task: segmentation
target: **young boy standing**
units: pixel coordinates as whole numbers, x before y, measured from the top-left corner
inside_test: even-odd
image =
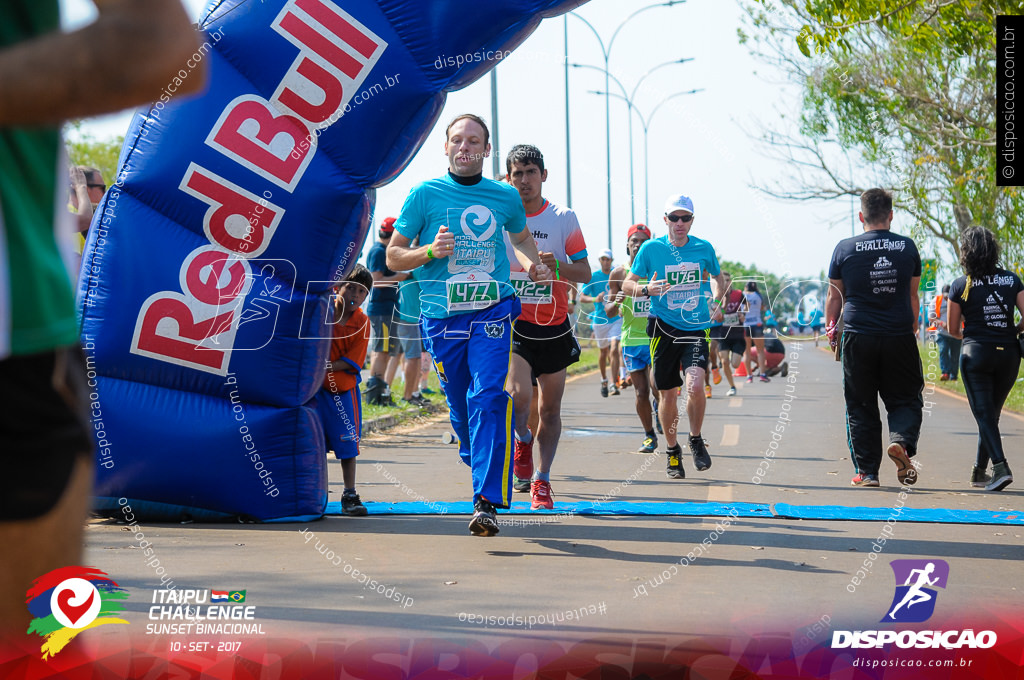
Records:
[[[360,370],[366,359],[369,341],[370,320],[360,308],[373,284],[371,273],[361,265],[357,265],[340,285],[333,301],[333,336],[325,381],[317,396],[317,407],[324,429],[327,446],[341,462],[344,486],[341,503],[343,513],[350,516],[366,516],[367,511],[355,489],[356,467],[361,431]]]

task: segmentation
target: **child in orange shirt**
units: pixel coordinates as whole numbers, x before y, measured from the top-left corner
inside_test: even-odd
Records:
[[[366,358],[369,340],[369,319],[360,308],[373,284],[371,273],[361,265],[356,265],[353,270],[339,286],[333,301],[333,336],[325,380],[316,397],[318,412],[323,425],[328,449],[341,461],[344,489],[341,501],[343,514],[354,516],[366,516],[367,511],[355,489],[355,472],[361,434],[361,402],[359,386],[361,379],[361,368]]]

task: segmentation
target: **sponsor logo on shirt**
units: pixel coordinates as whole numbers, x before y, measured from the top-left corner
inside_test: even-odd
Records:
[[[880,250],[899,251],[903,251],[906,246],[906,241],[891,241],[886,238],[881,240],[877,240],[857,242],[855,245],[856,252]]]

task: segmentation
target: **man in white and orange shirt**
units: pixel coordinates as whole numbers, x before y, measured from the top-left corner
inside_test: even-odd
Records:
[[[550,484],[550,473],[561,431],[560,412],[567,366],[579,360],[580,351],[568,315],[568,294],[570,286],[587,283],[591,276],[584,238],[575,213],[570,209],[557,206],[544,199],[541,190],[547,174],[541,152],[533,145],[517,145],[511,149],[506,159],[507,179],[519,192],[527,217],[527,226],[536,241],[541,260],[554,274],[553,281],[532,281],[512,257],[511,283],[515,286],[523,310],[513,328],[512,368],[510,380],[514,404],[515,434],[514,488],[518,491],[530,490],[532,509],[553,509]],[[528,428],[533,378],[538,382],[540,421],[536,434]],[[534,435],[538,443],[539,463],[534,471],[533,450]],[[511,248],[506,237],[506,248]]]

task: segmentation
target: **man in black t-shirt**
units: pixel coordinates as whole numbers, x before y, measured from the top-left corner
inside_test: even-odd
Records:
[[[880,394],[886,409],[889,431],[888,457],[896,464],[899,483],[910,485],[917,481],[917,470],[910,460],[915,455],[922,421],[923,372],[916,338],[919,282],[921,274],[921,260],[913,240],[889,231],[893,216],[891,194],[878,188],[863,192],[859,217],[864,226],[864,234],[842,240],[836,247],[829,268],[830,288],[826,304],[827,335],[833,348],[841,343],[849,445],[857,473],[850,482],[856,486],[879,486],[879,469],[881,462],[881,424],[877,402]],[[841,313],[845,324],[841,339],[835,330]]]

